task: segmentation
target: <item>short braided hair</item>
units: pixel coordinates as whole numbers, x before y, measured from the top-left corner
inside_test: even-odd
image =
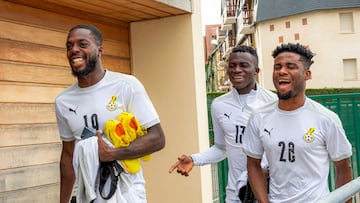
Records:
[[[276,58],[280,53],[285,52],[292,52],[300,55],[306,66],[306,68],[310,68],[310,66],[315,62],[311,60],[315,55],[315,53],[314,53],[307,47],[298,43],[294,44],[295,43],[289,43],[285,44],[282,44],[276,47],[273,52],[272,54],[273,58]]]

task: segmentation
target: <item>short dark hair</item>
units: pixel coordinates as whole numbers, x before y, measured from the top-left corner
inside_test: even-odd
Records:
[[[249,46],[243,45],[239,45],[237,46],[233,48],[232,47],[231,53],[241,52],[248,53],[255,57],[256,61],[256,65],[258,65],[258,57],[257,53],[255,49]]]
[[[292,52],[300,55],[301,58],[304,62],[306,66],[306,68],[310,68],[310,66],[315,62],[311,60],[315,55],[315,53],[314,53],[307,47],[298,43],[294,44],[295,43],[289,43],[285,44],[282,44],[276,47],[273,52],[272,54],[273,58],[276,58],[280,53],[285,52]]]
[[[97,41],[98,46],[102,46],[102,44],[103,40],[101,31],[96,27],[92,25],[84,24],[79,24],[77,25],[76,25],[69,30],[69,33],[73,31],[73,30],[80,29],[86,29],[90,31],[93,36],[94,36],[96,41]]]

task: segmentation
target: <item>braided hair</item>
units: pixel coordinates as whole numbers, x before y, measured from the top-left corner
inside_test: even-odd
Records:
[[[315,53],[314,53],[307,47],[298,43],[294,44],[295,43],[288,43],[286,44],[282,44],[276,47],[272,54],[273,58],[276,58],[280,53],[285,52],[290,52],[298,54],[301,56],[301,60],[304,61],[305,66],[308,70],[310,67],[314,62],[312,59],[315,55]]]

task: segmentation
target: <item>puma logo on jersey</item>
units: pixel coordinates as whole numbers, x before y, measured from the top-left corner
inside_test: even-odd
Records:
[[[270,131],[264,128],[264,132],[266,132],[267,133],[270,138],[271,136],[271,132],[273,129],[273,127]]]
[[[226,116],[230,121],[230,117],[232,113],[229,114],[225,113],[224,112],[224,116]]]
[[[74,108],[76,109],[69,108],[69,111],[75,113],[73,114],[77,115],[76,111],[78,107]]]

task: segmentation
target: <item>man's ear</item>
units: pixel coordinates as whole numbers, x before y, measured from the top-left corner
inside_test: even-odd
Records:
[[[305,75],[305,80],[307,80],[312,79],[311,70],[306,70]]]
[[[99,56],[101,56],[103,52],[103,48],[102,45],[99,49],[98,57]]]

